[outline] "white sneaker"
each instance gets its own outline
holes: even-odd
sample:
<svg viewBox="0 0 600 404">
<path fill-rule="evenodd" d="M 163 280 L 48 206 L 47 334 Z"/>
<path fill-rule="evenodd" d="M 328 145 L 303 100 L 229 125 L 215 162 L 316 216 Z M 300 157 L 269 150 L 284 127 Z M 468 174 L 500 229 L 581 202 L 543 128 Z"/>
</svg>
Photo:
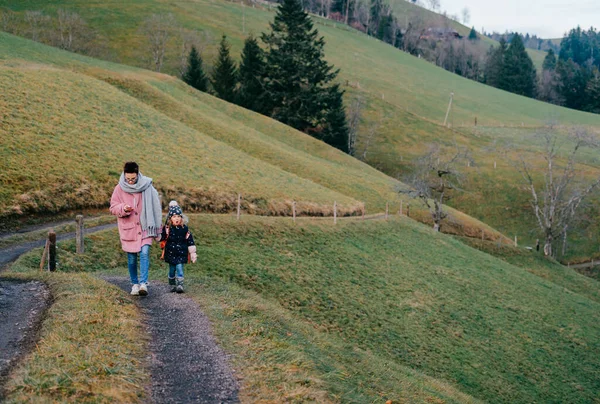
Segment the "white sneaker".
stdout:
<svg viewBox="0 0 600 404">
<path fill-rule="evenodd" d="M 147 283 L 141 283 L 139 289 L 139 295 L 142 296 L 147 296 L 148 294 L 148 290 Z"/>
<path fill-rule="evenodd" d="M 133 284 L 132 286 L 131 293 L 129 294 L 136 296 L 140 294 L 140 285 L 138 284 Z"/>
</svg>

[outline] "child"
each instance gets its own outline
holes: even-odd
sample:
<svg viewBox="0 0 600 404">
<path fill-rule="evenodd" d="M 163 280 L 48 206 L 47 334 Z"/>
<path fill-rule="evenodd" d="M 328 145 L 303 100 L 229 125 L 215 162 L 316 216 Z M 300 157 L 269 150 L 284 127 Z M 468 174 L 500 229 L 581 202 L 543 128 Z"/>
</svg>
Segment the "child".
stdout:
<svg viewBox="0 0 600 404">
<path fill-rule="evenodd" d="M 169 284 L 172 287 L 171 292 L 184 293 L 183 285 L 184 275 L 183 268 L 184 264 L 188 262 L 188 254 L 192 263 L 195 263 L 197 259 L 196 248 L 193 237 L 184 221 L 182 210 L 177 204 L 170 203 L 166 226 L 162 229 L 161 240 L 164 244 L 163 258 L 169 265 L 169 272 L 168 276 Z"/>
</svg>

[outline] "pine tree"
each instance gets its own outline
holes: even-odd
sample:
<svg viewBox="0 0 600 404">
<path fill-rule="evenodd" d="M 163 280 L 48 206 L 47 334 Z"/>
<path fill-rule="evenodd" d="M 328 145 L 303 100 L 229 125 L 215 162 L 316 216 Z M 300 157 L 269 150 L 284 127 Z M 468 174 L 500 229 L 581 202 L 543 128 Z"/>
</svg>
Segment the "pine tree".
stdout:
<svg viewBox="0 0 600 404">
<path fill-rule="evenodd" d="M 478 40 L 477 32 L 476 32 L 474 27 L 473 26 L 468 36 L 468 40 L 475 41 L 473 40 Z"/>
<path fill-rule="evenodd" d="M 525 49 L 521 36 L 517 34 L 514 35 L 510 45 L 504 55 L 504 61 L 501 72 L 499 87 L 500 88 L 513 93 L 529 97 L 535 96 L 536 75 L 536 71 L 532 61 Z"/>
<path fill-rule="evenodd" d="M 230 46 L 224 34 L 223 36 L 220 45 L 218 58 L 214 67 L 211 82 L 214 91 L 217 96 L 222 99 L 229 102 L 233 102 L 235 97 L 235 91 L 237 79 L 236 65 L 231 58 L 229 50 Z"/>
<path fill-rule="evenodd" d="M 586 97 L 588 101 L 585 109 L 590 112 L 600 114 L 600 72 L 598 68 L 594 68 L 591 78 L 588 81 L 586 87 Z"/>
<path fill-rule="evenodd" d="M 268 96 L 267 114 L 274 118 L 301 131 L 315 135 L 328 129 L 327 120 L 332 113 L 331 109 L 336 107 L 332 101 L 332 92 L 339 87 L 329 85 L 339 72 L 324 60 L 324 37 L 318 38 L 318 31 L 314 29 L 308 14 L 304 12 L 298 0 L 283 0 L 272 23 L 270 33 L 262 35 L 262 39 L 268 48 L 266 60 L 266 75 L 265 86 Z"/>
<path fill-rule="evenodd" d="M 553 50 L 549 49 L 544 59 L 543 64 L 542 66 L 543 70 L 555 70 L 557 61 L 556 56 Z"/>
<path fill-rule="evenodd" d="M 239 85 L 236 96 L 236 104 L 260 113 L 265 113 L 265 92 L 264 83 L 265 67 L 264 52 L 260 47 L 255 37 L 251 36 L 246 39 L 242 53 L 241 60 L 238 71 Z"/>
<path fill-rule="evenodd" d="M 488 52 L 484 74 L 484 79 L 485 83 L 489 85 L 494 87 L 499 88 L 500 85 L 501 73 L 503 69 L 504 61 L 504 55 L 507 49 L 506 42 L 502 37 L 499 42 L 499 46 L 495 48 L 491 47 Z"/>
<path fill-rule="evenodd" d="M 202 63 L 202 59 L 200 55 L 194 46 L 192 46 L 188 59 L 188 64 L 187 69 L 182 76 L 182 80 L 189 85 L 201 91 L 206 92 L 208 88 L 208 79 L 206 75 L 203 70 Z"/>
<path fill-rule="evenodd" d="M 586 92 L 587 78 L 582 68 L 571 59 L 565 61 L 561 59 L 557 62 L 556 72 L 558 76 L 557 85 L 557 91 L 563 98 L 566 107 L 581 110 L 585 105 L 585 98 L 584 96 Z"/>
<path fill-rule="evenodd" d="M 339 90 L 339 85 L 330 86 L 328 107 L 328 111 L 326 117 L 326 123 L 323 130 L 318 137 L 330 145 L 339 149 L 347 153 L 349 152 L 349 131 L 343 101 L 343 91 Z"/>
</svg>

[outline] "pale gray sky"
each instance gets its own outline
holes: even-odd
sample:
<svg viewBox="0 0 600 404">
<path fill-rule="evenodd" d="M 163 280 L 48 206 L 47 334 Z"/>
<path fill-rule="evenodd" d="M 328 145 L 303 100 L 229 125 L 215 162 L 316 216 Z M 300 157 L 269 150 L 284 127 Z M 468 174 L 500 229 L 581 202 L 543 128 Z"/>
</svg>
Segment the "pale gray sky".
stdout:
<svg viewBox="0 0 600 404">
<path fill-rule="evenodd" d="M 534 34 L 542 38 L 560 38 L 571 29 L 579 26 L 587 30 L 593 25 L 596 29 L 600 29 L 600 0 L 484 0 L 440 0 L 442 10 L 446 10 L 450 15 L 454 14 L 459 15 L 462 23 L 462 11 L 466 6 L 469 10 L 471 17 L 468 26 L 474 26 L 479 32 L 483 27 L 486 32 L 498 31 L 502 33 L 506 30 Z M 428 4 L 427 0 L 423 1 Z"/>
</svg>

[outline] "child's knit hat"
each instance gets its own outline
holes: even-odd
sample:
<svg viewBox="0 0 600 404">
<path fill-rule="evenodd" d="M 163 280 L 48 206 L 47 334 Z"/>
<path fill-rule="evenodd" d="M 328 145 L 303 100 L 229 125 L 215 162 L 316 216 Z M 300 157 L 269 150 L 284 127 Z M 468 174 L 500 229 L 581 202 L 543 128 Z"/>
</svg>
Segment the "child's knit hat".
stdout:
<svg viewBox="0 0 600 404">
<path fill-rule="evenodd" d="M 182 209 L 177 205 L 169 207 L 168 217 L 173 217 L 171 216 L 176 215 L 183 216 Z"/>
</svg>

